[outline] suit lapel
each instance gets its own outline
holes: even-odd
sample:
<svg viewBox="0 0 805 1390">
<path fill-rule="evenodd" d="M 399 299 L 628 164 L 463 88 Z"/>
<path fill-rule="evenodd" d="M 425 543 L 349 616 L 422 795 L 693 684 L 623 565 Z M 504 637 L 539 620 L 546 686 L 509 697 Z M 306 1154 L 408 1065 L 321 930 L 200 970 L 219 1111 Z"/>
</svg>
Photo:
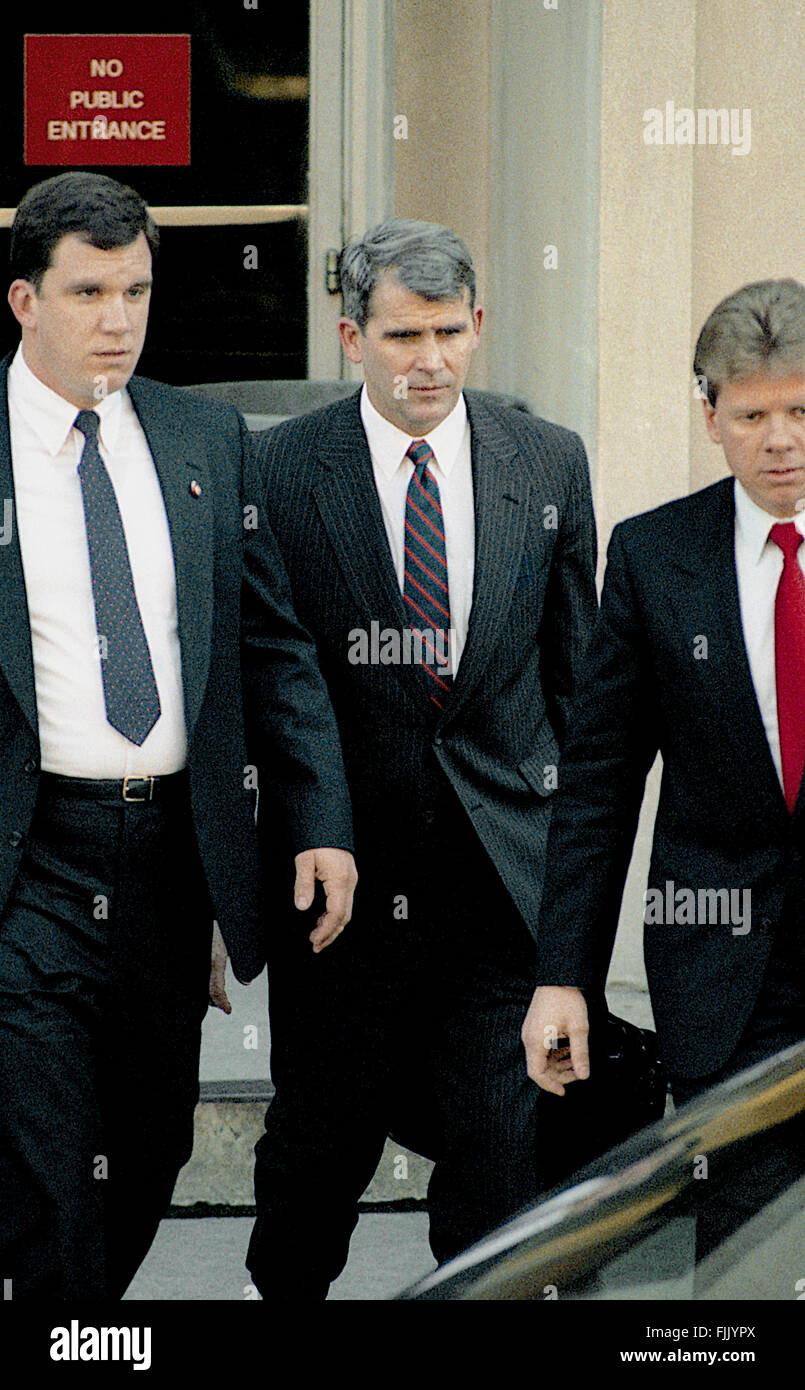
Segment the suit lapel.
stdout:
<svg viewBox="0 0 805 1390">
<path fill-rule="evenodd" d="M 520 566 L 527 522 L 529 485 L 518 464 L 518 448 L 483 403 L 471 397 L 467 401 L 471 427 L 476 546 L 473 597 L 467 640 L 455 683 L 442 717 L 450 717 L 466 700 L 478 682 L 505 623 Z M 373 476 L 370 453 L 359 414 L 359 392 L 344 403 L 319 448 L 322 475 L 314 490 L 319 510 L 348 585 L 367 622 L 399 630 L 409 623 L 395 572 Z M 418 667 L 398 665 L 393 668 L 427 720 L 431 718 L 427 686 Z"/>
<path fill-rule="evenodd" d="M 471 428 L 475 529 L 475 555 L 473 597 L 466 643 L 454 686 L 445 708 L 445 716 L 450 716 L 463 705 L 478 683 L 506 622 L 521 563 L 528 519 L 529 483 L 519 463 L 517 446 L 511 437 L 498 423 L 494 414 L 471 394 L 467 400 Z"/>
<path fill-rule="evenodd" d="M 11 455 L 7 385 L 7 376 L 11 358 L 7 357 L 0 365 L 0 503 L 2 507 L 3 543 L 0 548 L 0 669 L 34 732 L 38 733 L 38 724 L 29 615 L 17 526 L 16 503 Z"/>
<path fill-rule="evenodd" d="M 717 660 L 718 681 L 708 687 L 716 705 L 713 712 L 714 727 L 724 731 L 732 747 L 737 767 L 749 767 L 757 795 L 762 795 L 789 818 L 757 700 L 743 634 L 735 558 L 734 481 L 728 478 L 712 488 L 706 502 L 694 511 L 683 550 L 675 557 L 674 566 L 693 577 L 697 594 L 703 596 L 698 608 L 705 613 L 704 635 L 709 634 L 710 660 Z M 684 591 L 676 591 L 676 600 L 684 605 Z"/>
<path fill-rule="evenodd" d="M 214 481 L 207 460 L 207 442 L 201 429 L 187 425 L 192 416 L 186 411 L 179 422 L 165 398 L 165 388 L 144 378 L 133 377 L 128 385 L 129 394 L 148 441 L 163 494 L 170 532 L 175 566 L 179 635 L 187 733 L 189 740 L 201 707 L 209 670 L 213 604 L 213 579 Z"/>
<path fill-rule="evenodd" d="M 387 628 L 401 632 L 409 623 L 393 563 L 374 479 L 370 453 L 359 411 L 359 391 L 338 407 L 329 430 L 318 446 L 321 472 L 314 489 L 316 503 L 350 592 L 365 621 L 367 633 L 375 622 L 380 631 Z M 423 671 L 416 665 L 398 663 L 390 666 L 426 719 L 429 709 L 428 691 Z"/>
</svg>

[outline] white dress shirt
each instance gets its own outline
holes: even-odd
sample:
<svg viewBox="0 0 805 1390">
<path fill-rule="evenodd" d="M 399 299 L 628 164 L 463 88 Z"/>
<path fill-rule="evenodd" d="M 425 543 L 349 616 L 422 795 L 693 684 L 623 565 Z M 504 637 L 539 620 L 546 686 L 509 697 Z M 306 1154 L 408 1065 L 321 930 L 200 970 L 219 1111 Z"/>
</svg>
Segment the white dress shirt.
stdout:
<svg viewBox="0 0 805 1390">
<path fill-rule="evenodd" d="M 777 707 L 775 664 L 775 597 L 784 562 L 783 552 L 769 537 L 770 529 L 781 519 L 769 514 L 755 503 L 736 478 L 735 483 L 735 556 L 741 617 L 748 660 L 757 700 L 773 760 L 782 786 L 782 771 Z M 805 537 L 805 513 L 801 512 L 790 518 Z M 798 563 L 805 575 L 805 544 L 797 552 Z"/>
<path fill-rule="evenodd" d="M 415 466 L 405 453 L 415 438 L 425 438 L 435 457 L 435 463 L 430 466 L 438 485 L 444 522 L 451 620 L 454 637 L 452 649 L 456 671 L 465 645 L 472 602 L 475 554 L 475 526 L 469 421 L 463 394 L 448 416 L 425 436 L 412 436 L 397 428 L 375 409 L 364 384 L 361 395 L 360 411 L 370 450 L 375 481 L 392 558 L 401 593 L 404 589 L 404 527 L 407 491 Z"/>
<path fill-rule="evenodd" d="M 185 767 L 186 738 L 173 552 L 162 493 L 147 442 L 127 393 L 119 390 L 98 402 L 99 450 L 112 481 L 125 533 L 135 590 L 160 698 L 161 715 L 140 748 L 132 744 L 107 721 L 80 479 L 77 471 L 85 440 L 73 426 L 78 409 L 44 384 L 28 367 L 20 347 L 8 372 L 8 390 L 12 464 L 16 499 L 16 517 L 30 620 L 42 769 L 72 777 L 111 778 L 169 774 Z"/>
</svg>

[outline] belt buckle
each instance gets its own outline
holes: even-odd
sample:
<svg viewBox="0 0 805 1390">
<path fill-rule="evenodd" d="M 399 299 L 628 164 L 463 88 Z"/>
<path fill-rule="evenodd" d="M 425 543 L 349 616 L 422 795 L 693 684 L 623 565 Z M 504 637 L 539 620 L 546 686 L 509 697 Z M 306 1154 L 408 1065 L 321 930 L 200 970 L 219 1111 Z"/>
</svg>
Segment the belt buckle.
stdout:
<svg viewBox="0 0 805 1390">
<path fill-rule="evenodd" d="M 122 798 L 125 802 L 136 803 L 141 803 L 153 800 L 153 796 L 154 776 L 148 777 L 127 777 L 123 779 Z M 147 795 L 133 795 L 129 793 L 129 783 L 148 783 Z"/>
</svg>

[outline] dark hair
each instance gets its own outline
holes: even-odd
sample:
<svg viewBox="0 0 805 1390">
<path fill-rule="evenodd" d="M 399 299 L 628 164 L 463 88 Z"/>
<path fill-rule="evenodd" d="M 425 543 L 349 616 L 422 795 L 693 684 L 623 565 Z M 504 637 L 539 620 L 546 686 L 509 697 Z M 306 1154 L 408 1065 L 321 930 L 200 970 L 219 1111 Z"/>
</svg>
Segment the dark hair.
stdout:
<svg viewBox="0 0 805 1390">
<path fill-rule="evenodd" d="M 791 278 L 765 280 L 745 285 L 720 302 L 711 313 L 702 328 L 695 348 L 693 370 L 703 393 L 714 407 L 720 387 L 726 382 L 737 381 L 760 371 L 779 373 L 805 366 L 805 286 Z"/>
<path fill-rule="evenodd" d="M 38 292 L 44 274 L 51 264 L 53 251 L 62 237 L 73 233 L 97 249 L 108 250 L 130 245 L 143 231 L 153 257 L 159 246 L 159 233 L 145 202 L 135 190 L 105 175 L 85 172 L 67 172 L 35 184 L 20 201 L 11 229 L 10 262 L 11 279 L 27 279 Z"/>
<path fill-rule="evenodd" d="M 371 295 L 381 275 L 390 269 L 405 288 L 427 300 L 459 299 L 468 289 L 470 309 L 474 308 L 476 284 L 471 257 L 465 245 L 455 233 L 438 224 L 402 219 L 388 219 L 348 242 L 340 252 L 339 267 L 345 314 L 356 322 L 363 332 L 371 312 Z"/>
</svg>

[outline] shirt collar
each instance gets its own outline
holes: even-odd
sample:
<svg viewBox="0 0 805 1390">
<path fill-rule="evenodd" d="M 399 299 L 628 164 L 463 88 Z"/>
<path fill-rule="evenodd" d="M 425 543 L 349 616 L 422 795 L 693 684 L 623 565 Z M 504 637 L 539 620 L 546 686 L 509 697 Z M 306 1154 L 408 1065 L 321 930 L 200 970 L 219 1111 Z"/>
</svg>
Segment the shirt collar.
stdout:
<svg viewBox="0 0 805 1390">
<path fill-rule="evenodd" d="M 391 477 L 405 459 L 407 451 L 414 439 L 425 437 L 435 456 L 436 463 L 443 474 L 447 477 L 454 466 L 464 439 L 468 420 L 465 400 L 462 392 L 455 406 L 444 420 L 425 436 L 414 436 L 398 428 L 379 413 L 370 400 L 365 383 L 361 391 L 360 406 L 361 416 L 373 461 L 387 477 Z"/>
<path fill-rule="evenodd" d="M 759 564 L 767 543 L 772 526 L 784 519 L 773 516 L 758 505 L 749 495 L 739 481 L 735 478 L 735 506 L 736 524 L 753 563 Z M 805 510 L 788 519 L 793 521 L 800 533 L 805 537 Z"/>
<path fill-rule="evenodd" d="M 52 458 L 57 458 L 69 436 L 79 409 L 43 383 L 27 365 L 21 343 L 9 368 L 8 379 L 9 400 L 19 411 Z M 119 432 L 122 408 L 122 392 L 116 391 L 98 401 L 94 408 L 99 416 L 99 439 L 108 455 L 114 451 Z"/>
</svg>

